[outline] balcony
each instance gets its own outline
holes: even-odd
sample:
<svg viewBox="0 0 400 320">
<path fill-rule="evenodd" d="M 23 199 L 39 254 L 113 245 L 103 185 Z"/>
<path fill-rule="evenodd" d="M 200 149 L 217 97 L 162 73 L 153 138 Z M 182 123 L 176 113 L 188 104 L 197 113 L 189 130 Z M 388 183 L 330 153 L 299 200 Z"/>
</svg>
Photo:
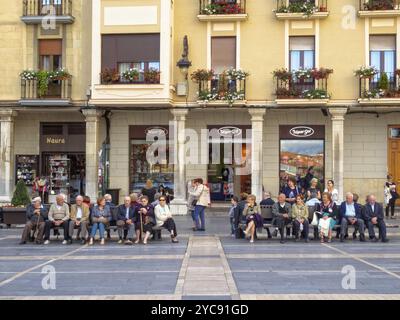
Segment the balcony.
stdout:
<svg viewBox="0 0 400 320">
<path fill-rule="evenodd" d="M 395 17 L 400 16 L 400 0 L 359 0 L 359 10 L 358 15 L 361 17 Z"/>
<path fill-rule="evenodd" d="M 198 17 L 199 21 L 216 21 L 214 22 L 222 21 L 220 22 L 229 21 L 241 21 L 245 20 L 249 17 L 246 12 L 246 0 L 199 0 L 199 13 Z"/>
<path fill-rule="evenodd" d="M 277 0 L 277 8 L 275 11 L 276 18 L 279 20 L 291 20 L 314 19 L 323 19 L 328 17 L 329 13 L 327 5 L 327 0 Z"/>
<path fill-rule="evenodd" d="M 75 19 L 72 15 L 72 0 L 23 0 L 23 14 L 21 20 L 27 24 L 41 24 L 44 20 L 46 23 L 54 17 L 55 22 L 61 24 L 69 24 L 73 23 Z"/>
<path fill-rule="evenodd" d="M 197 101 L 200 105 L 223 106 L 238 106 L 246 104 L 246 79 L 249 75 L 249 74 L 241 70 L 230 69 L 220 74 L 216 74 L 211 70 L 200 69 L 196 71 L 191 75 L 191 79 L 198 84 L 198 97 Z"/>
<path fill-rule="evenodd" d="M 282 69 L 274 71 L 274 76 L 277 85 L 275 94 L 276 96 L 276 101 L 277 105 L 297 106 L 301 105 L 306 106 L 316 106 L 326 105 L 330 98 L 328 91 L 328 77 L 334 71 L 330 69 L 321 68 L 319 69 L 304 69 L 290 72 L 286 69 Z"/>
<path fill-rule="evenodd" d="M 369 74 L 359 75 L 358 73 L 360 84 L 360 99 L 358 100 L 360 104 L 369 105 L 389 105 L 394 104 L 398 105 L 400 102 L 400 89 L 399 84 L 400 70 L 395 70 L 397 71 L 391 73 L 381 72 L 373 72 Z"/>
<path fill-rule="evenodd" d="M 67 106 L 71 104 L 71 77 L 64 69 L 52 72 L 42 71 L 37 72 L 31 71 L 24 71 L 21 75 L 21 97 L 20 104 L 24 106 Z"/>
</svg>

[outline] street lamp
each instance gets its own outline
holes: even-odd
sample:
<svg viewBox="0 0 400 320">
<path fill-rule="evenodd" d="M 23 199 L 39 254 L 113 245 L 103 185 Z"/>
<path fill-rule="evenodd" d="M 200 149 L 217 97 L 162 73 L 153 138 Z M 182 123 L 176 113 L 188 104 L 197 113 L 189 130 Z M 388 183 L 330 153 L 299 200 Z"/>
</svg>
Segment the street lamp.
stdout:
<svg viewBox="0 0 400 320">
<path fill-rule="evenodd" d="M 187 35 L 185 35 L 183 41 L 183 49 L 182 58 L 177 62 L 177 66 L 178 66 L 181 72 L 185 79 L 186 80 L 188 80 L 188 73 L 189 69 L 192 65 L 191 61 L 189 61 L 188 57 L 189 51 L 188 40 Z"/>
</svg>

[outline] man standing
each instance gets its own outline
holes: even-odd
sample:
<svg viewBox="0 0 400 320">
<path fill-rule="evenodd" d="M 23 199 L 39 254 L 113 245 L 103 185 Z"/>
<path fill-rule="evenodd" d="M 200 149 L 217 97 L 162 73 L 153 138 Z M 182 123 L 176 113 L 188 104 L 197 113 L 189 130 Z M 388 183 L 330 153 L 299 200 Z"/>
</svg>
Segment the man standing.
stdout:
<svg viewBox="0 0 400 320">
<path fill-rule="evenodd" d="M 339 210 L 340 212 L 341 225 L 340 240 L 342 242 L 344 242 L 344 237 L 347 232 L 347 228 L 349 224 L 355 226 L 359 230 L 360 234 L 360 241 L 363 242 L 365 241 L 365 236 L 364 234 L 365 230 L 365 226 L 364 221 L 362 217 L 362 209 L 360 204 L 354 202 L 354 195 L 350 192 L 346 194 L 346 201 L 342 202 Z"/>
<path fill-rule="evenodd" d="M 124 199 L 124 204 L 118 207 L 117 222 L 118 231 L 119 239 L 118 243 L 122 245 L 123 239 L 123 233 L 124 229 L 128 229 L 128 240 L 125 240 L 125 245 L 129 245 L 133 244 L 133 240 L 135 229 L 134 219 L 135 213 L 135 209 L 131 205 L 131 197 L 127 196 Z"/>
<path fill-rule="evenodd" d="M 278 202 L 273 205 L 272 210 L 273 215 L 275 219 L 275 223 L 277 226 L 280 232 L 281 237 L 281 241 L 279 241 L 283 244 L 285 243 L 284 232 L 285 226 L 289 224 L 291 221 L 291 205 L 287 202 L 286 201 L 286 197 L 283 193 L 278 196 Z"/>
<path fill-rule="evenodd" d="M 67 244 L 69 239 L 69 234 L 68 236 L 69 228 L 69 217 L 70 213 L 68 204 L 65 203 L 65 198 L 63 194 L 58 194 L 56 197 L 56 203 L 51 205 L 45 227 L 45 240 L 44 244 L 46 245 L 50 243 L 50 232 L 51 228 L 58 227 L 63 227 L 64 233 L 64 240 L 61 244 Z"/>
<path fill-rule="evenodd" d="M 73 234 L 75 228 L 79 229 L 81 240 L 82 245 L 86 243 L 88 231 L 89 218 L 90 212 L 89 207 L 83 203 L 83 196 L 76 196 L 76 204 L 71 206 L 71 211 L 69 225 L 69 242 L 72 243 Z"/>
<path fill-rule="evenodd" d="M 38 198 L 33 199 L 33 203 L 27 207 L 27 222 L 24 229 L 21 240 L 20 245 L 25 245 L 29 236 L 30 238 L 31 230 L 33 229 L 37 230 L 38 233 L 36 237 L 36 244 L 42 244 L 43 240 L 43 235 L 45 227 L 45 222 L 47 219 L 47 213 L 46 209 L 42 205 L 40 197 L 36 197 Z"/>
<path fill-rule="evenodd" d="M 363 215 L 368 227 L 369 235 L 370 239 L 374 242 L 378 242 L 379 240 L 375 235 L 374 227 L 377 226 L 383 243 L 389 242 L 386 235 L 386 225 L 384 221 L 384 217 L 383 208 L 381 204 L 376 202 L 376 198 L 375 195 L 369 195 L 367 199 L 368 199 L 368 203 L 365 205 Z"/>
</svg>

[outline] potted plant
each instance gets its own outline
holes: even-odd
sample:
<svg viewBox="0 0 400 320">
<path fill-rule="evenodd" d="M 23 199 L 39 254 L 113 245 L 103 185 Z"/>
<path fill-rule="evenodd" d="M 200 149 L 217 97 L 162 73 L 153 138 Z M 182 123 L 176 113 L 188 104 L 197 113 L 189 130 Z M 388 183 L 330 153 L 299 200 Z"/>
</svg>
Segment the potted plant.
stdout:
<svg viewBox="0 0 400 320">
<path fill-rule="evenodd" d="M 372 10 L 370 11 L 377 10 L 394 10 L 394 1 L 392 0 L 370 0 L 364 4 L 365 10 Z"/>
<path fill-rule="evenodd" d="M 369 66 L 367 67 L 362 67 L 356 70 L 355 71 L 355 75 L 363 79 L 370 79 L 378 73 L 378 71 L 375 67 Z"/>
<path fill-rule="evenodd" d="M 211 81 L 215 75 L 213 70 L 203 69 L 198 69 L 191 74 L 191 80 L 197 83 L 199 83 L 203 81 Z"/>
<path fill-rule="evenodd" d="M 138 70 L 134 68 L 130 68 L 122 73 L 122 77 L 127 81 L 131 82 L 137 82 L 139 79 L 139 72 Z"/>
<path fill-rule="evenodd" d="M 321 68 L 317 69 L 312 69 L 311 72 L 311 77 L 312 77 L 316 80 L 324 79 L 328 79 L 330 74 L 334 73 L 333 72 L 333 69 Z"/>
<path fill-rule="evenodd" d="M 286 69 L 278 69 L 274 71 L 273 70 L 273 75 L 277 80 L 285 82 L 289 82 L 292 78 L 292 73 Z"/>
<path fill-rule="evenodd" d="M 120 75 L 116 69 L 108 68 L 106 68 L 102 70 L 101 75 L 101 83 L 103 84 L 107 84 L 118 83 L 120 80 Z"/>
<path fill-rule="evenodd" d="M 28 193 L 28 190 L 23 180 L 19 180 L 14 191 L 10 206 L 6 206 L 2 208 L 3 214 L 3 222 L 8 225 L 17 224 L 25 224 L 26 220 L 26 206 L 31 203 L 31 200 Z"/>
<path fill-rule="evenodd" d="M 154 68 L 150 68 L 150 69 L 144 72 L 144 79 L 145 83 L 152 84 L 156 84 L 160 83 L 160 71 Z"/>
</svg>

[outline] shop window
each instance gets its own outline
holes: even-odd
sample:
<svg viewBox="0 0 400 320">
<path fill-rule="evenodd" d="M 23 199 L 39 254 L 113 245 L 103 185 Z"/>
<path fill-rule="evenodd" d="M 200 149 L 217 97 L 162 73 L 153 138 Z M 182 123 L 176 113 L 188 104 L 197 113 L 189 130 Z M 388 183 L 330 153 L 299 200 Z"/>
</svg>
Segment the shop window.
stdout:
<svg viewBox="0 0 400 320">
<path fill-rule="evenodd" d="M 280 126 L 280 170 L 279 175 L 281 192 L 286 185 L 288 178 L 292 177 L 296 178 L 297 184 L 302 191 L 306 191 L 310 186 L 311 178 L 313 177 L 318 179 L 320 187 L 322 191 L 325 183 L 325 135 L 325 130 L 324 126 Z"/>
</svg>

